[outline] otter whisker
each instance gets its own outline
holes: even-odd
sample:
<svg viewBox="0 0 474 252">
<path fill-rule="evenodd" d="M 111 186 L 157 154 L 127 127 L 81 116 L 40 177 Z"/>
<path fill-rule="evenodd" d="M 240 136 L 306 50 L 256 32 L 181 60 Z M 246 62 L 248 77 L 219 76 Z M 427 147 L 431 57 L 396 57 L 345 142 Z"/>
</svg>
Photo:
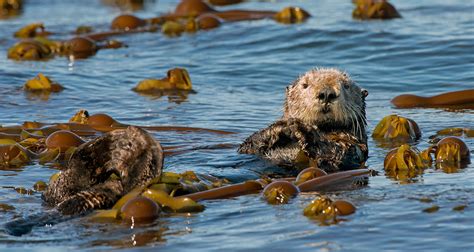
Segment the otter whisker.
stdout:
<svg viewBox="0 0 474 252">
<path fill-rule="evenodd" d="M 351 114 L 351 120 L 355 120 L 355 124 L 356 124 L 355 128 L 353 129 L 354 135 L 358 136 L 358 138 L 362 138 L 363 133 L 362 131 L 362 127 L 358 119 L 361 115 L 359 111 L 358 113 L 358 110 L 353 107 L 355 106 L 350 106 L 346 107 L 351 111 L 350 116 Z"/>
<path fill-rule="evenodd" d="M 347 106 L 348 111 L 350 111 L 350 118 L 353 126 L 352 132 L 353 130 L 353 134 L 359 136 L 360 128 L 359 124 L 357 120 L 357 116 L 355 111 L 354 110 L 351 106 Z"/>
<path fill-rule="evenodd" d="M 367 123 L 365 115 L 365 113 L 359 112 L 358 111 L 360 110 L 356 110 L 356 113 L 357 111 L 359 115 L 358 122 L 361 128 L 360 137 L 363 138 L 366 134 L 366 129 Z"/>
<path fill-rule="evenodd" d="M 359 118 L 362 116 L 360 112 L 359 113 L 360 108 L 359 110 L 352 107 L 353 108 L 351 108 L 354 114 L 357 125 L 358 128 L 357 133 L 356 135 L 360 138 L 364 137 L 363 136 L 363 128 L 364 128 L 360 123 Z"/>
</svg>

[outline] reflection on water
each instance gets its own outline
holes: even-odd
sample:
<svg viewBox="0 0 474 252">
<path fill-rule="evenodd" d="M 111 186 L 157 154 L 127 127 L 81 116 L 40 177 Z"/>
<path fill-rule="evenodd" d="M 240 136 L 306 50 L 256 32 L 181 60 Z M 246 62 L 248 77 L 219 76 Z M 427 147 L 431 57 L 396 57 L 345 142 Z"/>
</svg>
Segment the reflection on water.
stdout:
<svg viewBox="0 0 474 252">
<path fill-rule="evenodd" d="M 157 91 L 144 93 L 137 93 L 145 97 L 149 97 L 152 101 L 153 100 L 159 99 L 163 97 L 167 97 L 167 101 L 178 104 L 185 102 L 188 100 L 188 96 L 196 93 L 195 91 L 189 90 L 161 90 Z"/>
<path fill-rule="evenodd" d="M 95 240 L 86 245 L 86 247 L 94 248 L 102 246 L 117 248 L 125 248 L 145 246 L 149 244 L 156 246 L 160 244 L 165 244 L 166 240 L 165 235 L 169 235 L 168 233 L 169 229 L 166 227 L 166 223 L 161 222 L 159 223 L 153 223 L 153 229 L 144 231 L 138 231 L 145 228 L 140 226 L 140 229 L 136 229 L 127 227 L 122 224 L 121 227 L 121 234 L 115 234 L 112 239 L 109 238 L 102 240 L 101 239 Z M 103 226 L 103 228 L 91 226 L 87 227 L 88 229 L 95 228 L 100 229 L 104 232 L 110 232 L 107 227 L 111 225 L 109 224 Z M 175 235 L 180 235 L 178 234 L 172 234 Z M 127 229 L 127 231 L 123 231 Z"/>
<path fill-rule="evenodd" d="M 352 20 L 352 1 L 246 1 L 237 6 L 218 7 L 222 9 L 251 9 L 280 10 L 284 7 L 297 4 L 310 12 L 314 17 L 300 25 L 283 25 L 267 20 L 223 24 L 220 28 L 170 39 L 159 33 L 142 33 L 116 37 L 129 46 L 115 50 L 101 50 L 91 58 L 70 62 L 63 57 L 37 62 L 20 62 L 7 59 L 6 50 L 17 41 L 11 35 L 25 24 L 42 21 L 49 30 L 61 32 L 53 39 L 65 39 L 80 25 L 92 26 L 96 31 L 108 30 L 111 20 L 121 12 L 120 8 L 103 6 L 102 2 L 117 2 L 88 0 L 79 2 L 48 0 L 44 1 L 26 1 L 20 16 L 0 21 L 0 124 L 4 126 L 20 124 L 24 121 L 65 122 L 78 110 L 87 109 L 91 114 L 106 113 L 124 124 L 141 125 L 173 125 L 224 130 L 238 133 L 225 135 L 194 131 L 152 131 L 153 135 L 165 146 L 184 146 L 185 152 L 166 157 L 165 170 L 180 172 L 189 170 L 240 181 L 280 170 L 252 156 L 236 154 L 236 148 L 207 148 L 207 146 L 236 146 L 250 134 L 281 117 L 285 87 L 300 74 L 316 66 L 337 67 L 346 70 L 360 86 L 368 90 L 367 111 L 369 135 L 384 115 L 396 114 L 414 120 L 422 131 L 421 139 L 411 144 L 422 151 L 431 145 L 429 137 L 446 128 L 474 128 L 474 112 L 469 110 L 425 109 L 395 109 L 389 102 L 394 96 L 405 93 L 428 96 L 450 91 L 473 88 L 474 79 L 474 26 L 473 5 L 469 1 L 453 0 L 392 1 L 404 18 L 387 21 L 364 21 Z M 59 249 L 92 248 L 102 250 L 137 247 L 147 248 L 156 247 L 171 250 L 324 250 L 366 251 L 368 247 L 384 250 L 471 250 L 474 228 L 474 166 L 472 162 L 462 169 L 437 169 L 433 166 L 415 174 L 390 175 L 383 170 L 383 161 L 390 148 L 369 139 L 368 167 L 380 172 L 381 176 L 371 177 L 368 186 L 355 190 L 346 190 L 325 193 L 331 198 L 351 200 L 358 210 L 337 225 L 320 226 L 302 215 L 304 207 L 312 200 L 312 196 L 300 195 L 287 205 L 273 206 L 266 204 L 256 195 L 205 202 L 206 211 L 190 216 L 164 215 L 152 225 L 130 228 L 121 224 L 90 223 L 83 217 L 48 226 L 35 227 L 31 234 L 21 237 L 8 236 L 0 227 L 0 247 L 40 249 L 55 247 Z M 39 193 L 21 194 L 12 189 L 22 187 L 28 190 L 39 180 L 48 181 L 56 169 L 33 162 L 20 169 L 0 169 L 0 204 L 8 204 L 16 209 L 4 212 L 0 209 L 0 225 L 15 217 L 45 212 Z M 165 93 L 154 96 L 142 96 L 130 90 L 141 80 L 176 67 L 188 69 L 196 93 Z M 17 89 L 40 71 L 66 87 L 61 93 L 34 97 Z M 145 1 L 144 8 L 133 13 L 145 19 L 173 10 L 177 1 Z M 473 154 L 474 139 L 465 133 L 461 136 Z M 430 213 L 422 211 L 433 206 L 440 208 Z"/>
</svg>

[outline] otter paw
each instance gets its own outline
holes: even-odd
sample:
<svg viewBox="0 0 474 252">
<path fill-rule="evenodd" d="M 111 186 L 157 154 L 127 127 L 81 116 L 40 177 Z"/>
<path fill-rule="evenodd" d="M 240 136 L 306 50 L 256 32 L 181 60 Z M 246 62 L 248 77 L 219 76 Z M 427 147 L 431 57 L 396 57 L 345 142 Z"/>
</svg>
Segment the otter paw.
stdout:
<svg viewBox="0 0 474 252">
<path fill-rule="evenodd" d="M 75 215 L 81 213 L 82 208 L 78 207 L 77 205 L 70 201 L 62 201 L 57 207 L 58 211 L 62 213 L 64 215 Z"/>
<path fill-rule="evenodd" d="M 87 200 L 84 198 L 77 195 L 75 195 L 65 200 L 57 205 L 57 207 L 58 211 L 65 215 L 74 215 L 81 214 L 89 210 L 95 209 L 94 208 L 94 204 L 92 203 L 93 199 L 89 200 Z"/>
</svg>

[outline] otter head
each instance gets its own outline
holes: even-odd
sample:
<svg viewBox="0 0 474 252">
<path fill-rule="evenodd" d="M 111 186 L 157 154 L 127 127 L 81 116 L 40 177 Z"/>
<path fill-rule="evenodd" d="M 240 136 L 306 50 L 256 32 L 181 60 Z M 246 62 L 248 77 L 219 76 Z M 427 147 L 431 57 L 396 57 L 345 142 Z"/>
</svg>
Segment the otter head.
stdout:
<svg viewBox="0 0 474 252">
<path fill-rule="evenodd" d="M 137 186 L 145 183 L 149 180 L 161 174 L 161 169 L 163 165 L 163 157 L 161 145 L 150 135 L 143 129 L 134 126 L 130 126 L 125 129 L 121 129 L 113 131 L 107 134 L 109 137 L 109 144 L 107 149 L 110 159 L 104 163 L 103 167 L 106 171 L 95 170 L 108 175 L 114 173 L 120 178 L 123 188 L 127 191 L 132 189 Z"/>
<path fill-rule="evenodd" d="M 160 175 L 163 164 L 163 155 L 161 145 L 148 133 L 144 130 L 134 126 L 130 126 L 124 129 L 117 129 L 80 146 L 72 156 L 68 166 L 69 170 L 79 177 L 74 182 L 81 190 L 90 187 L 107 182 L 111 175 L 115 174 L 126 191 L 145 183 L 149 180 Z"/>
<path fill-rule="evenodd" d="M 349 130 L 361 139 L 366 139 L 365 126 L 366 126 L 365 109 L 365 98 L 369 93 L 362 89 L 353 82 L 348 74 L 336 69 L 328 68 L 312 69 L 300 77 L 287 87 L 283 119 L 293 118 L 298 119 L 308 124 L 314 125 L 323 130 L 326 129 L 330 130 L 337 129 Z"/>
</svg>

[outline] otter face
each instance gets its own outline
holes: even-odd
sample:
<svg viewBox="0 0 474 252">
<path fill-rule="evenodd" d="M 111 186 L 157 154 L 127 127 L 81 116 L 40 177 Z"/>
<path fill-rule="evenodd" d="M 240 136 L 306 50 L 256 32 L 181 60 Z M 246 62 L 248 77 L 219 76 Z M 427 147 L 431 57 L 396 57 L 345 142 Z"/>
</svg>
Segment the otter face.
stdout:
<svg viewBox="0 0 474 252">
<path fill-rule="evenodd" d="M 332 128 L 341 127 L 350 128 L 358 135 L 362 135 L 363 126 L 365 126 L 365 96 L 367 96 L 367 91 L 363 90 L 354 83 L 347 74 L 339 70 L 330 68 L 320 68 L 311 70 L 301 76 L 291 85 L 287 88 L 284 118 L 296 118 L 306 123 L 322 127 L 326 126 Z"/>
<path fill-rule="evenodd" d="M 116 173 L 121 180 L 123 187 L 126 188 L 130 186 L 134 187 L 158 175 L 159 171 L 149 170 L 149 167 L 155 167 L 161 169 L 163 162 L 162 150 L 160 145 L 145 131 L 137 127 L 131 126 L 125 129 L 116 130 L 109 133 L 112 140 L 109 148 L 110 160 L 104 164 L 107 173 Z"/>
<path fill-rule="evenodd" d="M 75 153 L 71 158 L 69 168 L 77 171 L 82 174 L 87 183 L 82 182 L 81 185 L 92 186 L 106 182 L 113 173 L 121 180 L 124 187 L 129 184 L 136 178 L 141 179 L 146 176 L 148 172 L 154 175 L 158 171 L 149 171 L 146 169 L 149 161 L 154 161 L 153 167 L 161 167 L 163 158 L 161 155 L 162 150 L 160 145 L 144 130 L 134 126 L 130 126 L 125 129 L 118 129 L 113 131 L 86 144 Z"/>
</svg>

